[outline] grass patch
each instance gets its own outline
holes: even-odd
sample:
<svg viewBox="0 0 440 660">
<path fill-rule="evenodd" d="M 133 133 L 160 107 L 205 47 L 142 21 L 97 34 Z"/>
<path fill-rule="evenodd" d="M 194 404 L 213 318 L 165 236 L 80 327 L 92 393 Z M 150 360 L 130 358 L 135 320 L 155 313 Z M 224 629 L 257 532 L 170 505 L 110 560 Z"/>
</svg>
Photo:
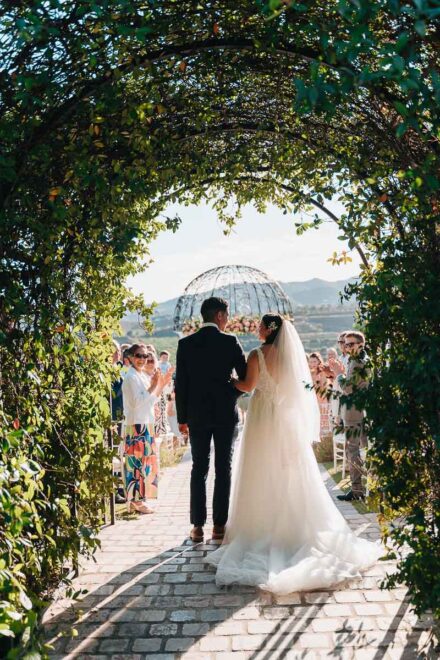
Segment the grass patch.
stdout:
<svg viewBox="0 0 440 660">
<path fill-rule="evenodd" d="M 327 462 L 333 461 L 333 437 L 331 433 L 326 436 L 321 438 L 321 442 L 313 444 L 313 449 L 318 463 L 323 463 L 327 464 Z"/>
<path fill-rule="evenodd" d="M 175 448 L 172 450 L 167 449 L 163 444 L 160 449 L 160 465 L 161 469 L 172 467 L 178 464 L 181 460 L 183 456 L 186 452 L 189 446 L 182 446 Z"/>
<path fill-rule="evenodd" d="M 139 518 L 139 514 L 133 511 L 129 512 L 127 509 L 127 503 L 121 503 L 119 504 L 115 504 L 115 514 L 117 520 L 135 520 Z"/>
<path fill-rule="evenodd" d="M 342 471 L 339 469 L 335 470 L 334 467 L 333 462 L 322 462 L 322 464 L 327 470 L 332 478 L 338 485 L 344 493 L 348 492 L 350 489 L 350 480 L 349 476 L 346 476 L 345 479 L 342 479 Z M 366 502 L 358 501 L 352 501 L 351 503 L 357 511 L 361 514 L 374 513 L 378 512 L 370 503 L 367 498 Z"/>
</svg>

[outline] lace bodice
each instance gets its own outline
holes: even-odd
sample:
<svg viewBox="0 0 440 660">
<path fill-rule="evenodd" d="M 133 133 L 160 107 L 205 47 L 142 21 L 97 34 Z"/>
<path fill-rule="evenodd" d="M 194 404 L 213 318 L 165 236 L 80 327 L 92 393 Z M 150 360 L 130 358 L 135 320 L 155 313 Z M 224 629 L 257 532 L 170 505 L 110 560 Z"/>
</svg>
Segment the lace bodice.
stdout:
<svg viewBox="0 0 440 660">
<path fill-rule="evenodd" d="M 276 386 L 275 382 L 271 376 L 267 368 L 266 363 L 263 352 L 260 348 L 256 348 L 259 364 L 259 377 L 255 389 L 256 391 L 261 392 L 266 396 L 271 397 L 275 394 Z"/>
</svg>

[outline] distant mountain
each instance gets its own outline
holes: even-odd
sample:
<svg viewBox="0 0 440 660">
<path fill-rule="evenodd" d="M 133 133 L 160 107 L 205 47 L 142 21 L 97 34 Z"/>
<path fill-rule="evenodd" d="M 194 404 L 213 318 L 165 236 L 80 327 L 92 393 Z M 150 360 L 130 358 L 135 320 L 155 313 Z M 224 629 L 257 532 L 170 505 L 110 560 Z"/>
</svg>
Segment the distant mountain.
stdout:
<svg viewBox="0 0 440 660">
<path fill-rule="evenodd" d="M 317 278 L 302 282 L 280 282 L 280 284 L 290 299 L 294 309 L 300 306 L 314 306 L 329 305 L 333 307 L 340 305 L 340 299 L 339 295 L 347 284 L 354 281 L 353 279 L 340 280 L 335 282 L 328 281 Z M 155 334 L 166 334 L 172 329 L 175 307 L 178 299 L 175 298 L 159 303 L 156 308 L 152 319 L 155 327 Z M 121 323 L 125 331 L 127 331 L 135 327 L 140 328 L 140 320 L 135 312 L 125 316 Z"/>
<path fill-rule="evenodd" d="M 340 304 L 340 299 L 339 295 L 347 284 L 354 281 L 355 278 L 336 281 L 335 282 L 323 280 L 318 278 L 314 278 L 303 282 L 279 282 L 292 302 L 293 306 L 300 305 L 336 305 Z"/>
</svg>

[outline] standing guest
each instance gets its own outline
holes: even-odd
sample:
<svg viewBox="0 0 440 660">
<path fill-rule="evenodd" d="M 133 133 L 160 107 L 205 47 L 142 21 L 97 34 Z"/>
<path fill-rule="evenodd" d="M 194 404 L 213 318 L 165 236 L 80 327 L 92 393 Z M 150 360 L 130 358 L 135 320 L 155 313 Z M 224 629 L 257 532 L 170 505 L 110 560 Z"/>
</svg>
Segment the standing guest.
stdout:
<svg viewBox="0 0 440 660">
<path fill-rule="evenodd" d="M 123 375 L 121 374 L 122 360 L 122 355 L 120 346 L 114 339 L 113 341 L 115 349 L 112 358 L 112 364 L 115 369 L 117 376 L 112 384 L 111 393 L 111 411 L 112 421 L 117 421 L 122 419 L 123 413 L 123 402 L 122 389 Z"/>
<path fill-rule="evenodd" d="M 128 508 L 142 514 L 154 513 L 152 509 L 147 506 L 147 493 L 155 493 L 157 489 L 157 480 L 158 474 L 156 448 L 154 440 L 154 418 L 153 407 L 167 382 L 158 369 L 149 378 L 143 369 L 147 356 L 144 346 L 140 344 L 134 344 L 130 349 L 131 366 L 128 370 L 122 385 L 125 418 L 121 462 L 123 467 L 126 497 Z"/>
<path fill-rule="evenodd" d="M 321 438 L 331 433 L 330 416 L 330 406 L 327 394 L 330 384 L 323 358 L 319 352 L 312 352 L 309 356 L 309 366 L 320 410 L 320 434 Z"/>
<path fill-rule="evenodd" d="M 117 341 L 116 340 L 112 340 L 113 345 L 114 347 L 114 351 L 112 355 L 112 363 L 113 365 L 117 365 L 121 361 L 122 355 L 121 351 L 121 347 Z"/>
<path fill-rule="evenodd" d="M 341 421 L 340 414 L 340 396 L 341 392 L 337 378 L 338 375 L 345 372 L 345 368 L 335 348 L 329 348 L 327 351 L 328 368 L 331 373 L 332 390 L 332 396 L 330 400 L 331 426 L 335 434 L 336 427 L 340 425 Z M 345 340 L 344 342 L 344 351 L 345 349 Z"/>
<path fill-rule="evenodd" d="M 333 374 L 332 378 L 334 379 L 335 375 L 333 371 L 332 365 L 337 361 L 339 360 L 337 350 L 332 347 L 327 349 L 327 364 L 329 369 L 332 373 Z"/>
<path fill-rule="evenodd" d="M 349 355 L 346 348 L 345 343 L 345 339 L 346 335 L 351 331 L 347 330 L 339 334 L 338 339 L 338 347 L 341 353 L 341 355 L 340 359 L 344 367 L 345 370 L 347 366 L 349 359 Z"/>
<path fill-rule="evenodd" d="M 154 373 L 154 372 L 158 370 L 158 362 L 156 354 L 148 349 L 146 345 L 142 345 L 146 355 L 144 370 L 147 375 L 151 377 Z"/>
<path fill-rule="evenodd" d="M 167 410 L 166 408 L 168 423 L 170 427 L 171 431 L 176 438 L 182 438 L 178 427 L 177 416 L 175 401 L 175 393 L 173 388 L 173 391 L 167 395 Z M 188 440 L 186 437 L 186 443 Z"/>
<path fill-rule="evenodd" d="M 169 359 L 170 355 L 168 351 L 161 351 L 159 355 L 159 367 L 163 375 L 164 374 L 171 368 L 172 365 L 169 361 Z"/>
<path fill-rule="evenodd" d="M 127 373 L 126 372 L 131 365 L 128 353 L 129 348 L 130 350 L 131 344 L 129 344 L 125 343 L 120 345 L 122 368 L 124 368 L 124 373 Z"/>
<path fill-rule="evenodd" d="M 122 434 L 122 421 L 124 413 L 123 406 L 123 396 L 122 391 L 123 379 L 122 366 L 123 368 L 122 355 L 122 345 L 120 346 L 117 341 L 113 340 L 115 348 L 112 358 L 112 364 L 115 369 L 116 377 L 112 384 L 111 391 L 111 404 L 112 432 L 111 436 L 112 448 L 115 438 L 120 438 Z M 115 502 L 119 504 L 127 502 L 126 501 L 123 487 L 118 487 L 115 496 Z"/>
<path fill-rule="evenodd" d="M 166 409 L 167 407 L 166 392 L 162 392 L 155 405 L 154 410 L 154 433 L 155 437 L 166 434 L 168 430 Z M 147 358 L 145 364 L 145 371 L 147 375 L 151 377 L 156 370 L 160 371 L 156 354 L 151 352 L 147 352 Z M 163 377 L 167 377 L 167 382 L 170 383 L 173 372 L 173 368 L 171 366 Z"/>
<path fill-rule="evenodd" d="M 334 383 L 333 391 L 334 395 L 333 400 L 334 401 L 332 409 L 335 423 L 338 427 L 341 423 L 340 409 L 341 409 L 340 399 L 342 392 L 339 383 L 338 375 L 345 374 L 348 365 L 349 355 L 345 346 L 345 338 L 349 330 L 340 333 L 337 342 L 341 354 L 338 358 L 338 362 L 329 359 L 330 366 L 333 370 L 336 376 Z"/>
<path fill-rule="evenodd" d="M 344 402 L 341 406 L 341 416 L 346 436 L 346 451 L 351 483 L 351 490 L 343 495 L 339 495 L 338 499 L 345 501 L 362 500 L 365 496 L 365 490 L 362 483 L 363 465 L 359 450 L 367 446 L 367 438 L 364 424 L 365 412 L 356 408 L 351 402 Z M 369 372 L 365 347 L 365 338 L 362 332 L 350 331 L 345 334 L 345 348 L 349 359 L 345 377 L 342 370 L 338 376 L 338 381 L 343 395 L 348 397 L 358 390 L 367 388 L 369 379 Z"/>
<path fill-rule="evenodd" d="M 121 376 L 123 377 L 125 376 L 131 366 L 131 362 L 130 351 L 131 347 L 130 346 L 122 351 L 122 357 Z"/>
</svg>

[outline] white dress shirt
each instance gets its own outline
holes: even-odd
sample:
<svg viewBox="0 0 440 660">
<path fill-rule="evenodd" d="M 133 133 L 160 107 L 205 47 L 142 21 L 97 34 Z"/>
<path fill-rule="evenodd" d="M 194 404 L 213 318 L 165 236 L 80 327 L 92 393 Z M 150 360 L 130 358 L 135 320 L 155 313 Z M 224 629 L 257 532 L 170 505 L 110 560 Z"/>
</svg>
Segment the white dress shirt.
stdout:
<svg viewBox="0 0 440 660">
<path fill-rule="evenodd" d="M 206 322 L 202 324 L 201 328 L 208 327 L 215 327 L 218 331 L 219 329 L 218 325 L 212 322 Z"/>
<path fill-rule="evenodd" d="M 148 389 L 150 386 L 150 378 L 145 372 L 137 371 L 134 367 L 130 367 L 124 378 L 122 386 L 124 414 L 124 420 L 126 425 L 154 423 L 154 404 L 158 401 L 158 397 L 150 393 Z"/>
</svg>

